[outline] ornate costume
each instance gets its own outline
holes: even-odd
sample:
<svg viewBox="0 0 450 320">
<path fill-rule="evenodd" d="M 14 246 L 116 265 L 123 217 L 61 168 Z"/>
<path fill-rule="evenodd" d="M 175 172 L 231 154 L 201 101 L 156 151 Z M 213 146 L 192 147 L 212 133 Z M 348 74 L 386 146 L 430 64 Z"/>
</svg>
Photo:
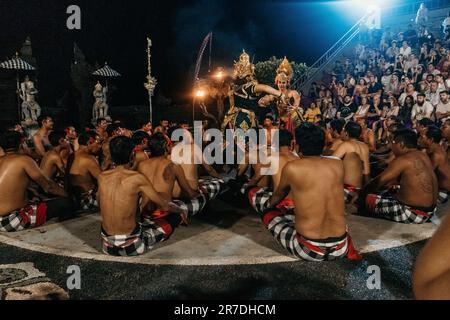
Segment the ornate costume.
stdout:
<svg viewBox="0 0 450 320">
<path fill-rule="evenodd" d="M 259 93 L 255 92 L 255 88 L 258 83 L 254 76 L 255 66 L 250 61 L 250 57 L 244 50 L 238 61 L 234 63 L 234 74 L 235 82 L 228 95 L 230 102 L 230 108 L 225 117 L 222 127 L 223 129 L 230 128 L 239 128 L 245 131 L 251 128 L 257 128 L 258 122 L 255 114 L 258 108 Z"/>
<path fill-rule="evenodd" d="M 288 89 L 288 87 L 293 76 L 293 69 L 287 58 L 285 57 L 280 65 L 277 70 L 277 75 L 275 79 L 275 83 L 278 87 L 280 91 L 286 95 L 286 100 L 279 99 L 276 104 L 281 127 L 283 127 L 295 135 L 295 129 L 300 123 L 304 121 L 302 116 L 304 111 L 299 107 L 300 101 L 300 97 L 297 91 Z"/>
</svg>

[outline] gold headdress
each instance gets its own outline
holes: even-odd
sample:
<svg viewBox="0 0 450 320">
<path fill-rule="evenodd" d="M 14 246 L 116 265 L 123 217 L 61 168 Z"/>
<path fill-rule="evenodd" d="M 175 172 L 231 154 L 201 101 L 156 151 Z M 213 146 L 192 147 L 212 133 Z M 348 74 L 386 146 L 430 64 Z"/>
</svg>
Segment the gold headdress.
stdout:
<svg viewBox="0 0 450 320">
<path fill-rule="evenodd" d="M 237 78 L 242 79 L 248 76 L 254 76 L 255 66 L 250 62 L 250 58 L 248 54 L 247 54 L 244 49 L 243 52 L 240 56 L 239 61 L 235 61 L 234 64 L 234 76 Z"/>
<path fill-rule="evenodd" d="M 293 69 L 287 58 L 285 57 L 280 65 L 277 70 L 277 75 L 275 79 L 275 83 L 277 83 L 277 81 L 283 81 L 290 82 L 290 81 L 292 78 L 294 71 L 293 73 Z"/>
<path fill-rule="evenodd" d="M 101 91 L 103 88 L 104 87 L 100 84 L 99 80 L 95 86 L 95 90 L 97 91 Z"/>
</svg>

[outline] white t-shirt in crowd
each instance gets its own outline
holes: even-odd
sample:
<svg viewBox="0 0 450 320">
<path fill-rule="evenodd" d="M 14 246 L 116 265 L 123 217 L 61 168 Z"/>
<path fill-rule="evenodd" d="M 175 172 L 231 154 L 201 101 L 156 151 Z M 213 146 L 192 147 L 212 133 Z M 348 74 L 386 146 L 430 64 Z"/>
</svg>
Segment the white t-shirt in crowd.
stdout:
<svg viewBox="0 0 450 320">
<path fill-rule="evenodd" d="M 430 102 L 426 101 L 422 104 L 424 105 L 420 106 L 416 103 L 413 107 L 412 109 L 411 118 L 412 120 L 417 119 L 415 120 L 420 120 L 424 118 L 431 118 L 434 109 Z"/>
<path fill-rule="evenodd" d="M 400 47 L 400 52 L 399 50 L 400 54 L 401 54 L 406 58 L 407 56 L 408 58 L 411 53 L 411 47 L 409 46 L 408 45 L 405 49 L 402 45 L 402 47 Z"/>
<path fill-rule="evenodd" d="M 436 109 L 436 114 L 437 112 L 444 113 L 450 112 L 450 100 L 445 104 L 440 101 L 437 106 Z"/>
</svg>

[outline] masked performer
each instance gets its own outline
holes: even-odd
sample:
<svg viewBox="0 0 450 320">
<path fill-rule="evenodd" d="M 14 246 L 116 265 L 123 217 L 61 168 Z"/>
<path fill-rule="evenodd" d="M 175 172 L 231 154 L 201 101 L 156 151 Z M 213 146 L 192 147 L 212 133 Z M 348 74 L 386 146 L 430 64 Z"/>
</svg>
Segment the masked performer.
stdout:
<svg viewBox="0 0 450 320">
<path fill-rule="evenodd" d="M 234 63 L 234 82 L 229 93 L 230 104 L 230 108 L 224 119 L 222 128 L 241 129 L 245 131 L 251 128 L 256 128 L 258 124 L 258 121 L 255 114 L 258 110 L 258 101 L 263 93 L 271 95 L 283 101 L 287 98 L 282 92 L 269 86 L 258 83 L 254 76 L 255 67 L 250 61 L 249 55 L 244 50 L 238 61 Z"/>
</svg>

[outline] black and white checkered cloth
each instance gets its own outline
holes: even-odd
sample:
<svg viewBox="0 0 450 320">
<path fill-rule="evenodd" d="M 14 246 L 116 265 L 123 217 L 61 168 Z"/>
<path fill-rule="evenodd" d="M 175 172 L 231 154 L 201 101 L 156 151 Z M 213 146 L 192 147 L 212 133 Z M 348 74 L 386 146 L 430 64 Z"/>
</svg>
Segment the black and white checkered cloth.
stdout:
<svg viewBox="0 0 450 320">
<path fill-rule="evenodd" d="M 7 61 L 5 61 L 0 64 L 0 68 L 15 70 L 35 70 L 35 68 L 31 65 L 25 61 L 18 57 Z"/>
<path fill-rule="evenodd" d="M 14 232 L 32 228 L 40 226 L 46 222 L 46 206 L 43 202 L 39 204 L 33 204 L 29 205 L 24 208 L 15 211 L 6 216 L 0 217 L 0 232 Z"/>
<path fill-rule="evenodd" d="M 96 190 L 90 190 L 90 191 L 79 194 L 76 193 L 74 196 L 77 206 L 78 204 L 80 208 L 82 210 L 89 210 L 96 209 L 99 207 L 98 203 L 96 199 Z"/>
<path fill-rule="evenodd" d="M 151 249 L 157 243 L 167 240 L 173 232 L 176 226 L 172 226 L 164 219 L 159 219 L 155 221 L 144 219 L 130 235 L 120 235 L 110 236 L 102 229 L 101 233 L 103 253 L 114 256 L 135 256 L 140 255 Z"/>
<path fill-rule="evenodd" d="M 269 191 L 269 188 L 255 187 L 251 187 L 250 189 L 245 186 L 241 189 L 241 193 L 246 194 L 246 192 L 248 196 L 248 200 L 251 206 L 260 214 L 262 214 L 267 208 L 268 201 L 272 195 L 272 192 Z"/>
<path fill-rule="evenodd" d="M 96 70 L 98 71 L 93 72 L 93 75 L 104 77 L 119 77 L 122 75 L 116 71 L 108 66 L 106 63 L 105 66 L 103 68 Z"/>
<path fill-rule="evenodd" d="M 349 238 L 347 234 L 339 238 L 329 239 L 322 241 L 315 241 L 307 239 L 298 234 L 295 228 L 295 216 L 292 210 L 284 215 L 279 211 L 274 210 L 266 213 L 263 217 L 263 222 L 277 242 L 291 254 L 298 258 L 309 261 L 327 261 L 334 260 L 345 257 L 347 255 L 349 247 Z"/>
<path fill-rule="evenodd" d="M 368 194 L 365 200 L 366 208 L 366 212 L 373 216 L 407 224 L 422 224 L 430 221 L 436 211 L 436 207 L 433 211 L 426 212 L 416 209 L 401 203 L 389 193 L 384 193 L 379 195 L 373 194 Z"/>
<path fill-rule="evenodd" d="M 450 192 L 444 189 L 440 189 L 439 191 L 438 198 L 438 204 L 446 204 L 450 197 Z"/>
<path fill-rule="evenodd" d="M 200 195 L 192 199 L 183 200 L 175 199 L 172 201 L 178 205 L 188 213 L 188 217 L 189 219 L 202 211 L 206 205 L 208 201 L 212 200 L 218 196 L 225 181 L 219 179 L 211 178 L 207 178 L 203 179 L 199 179 L 199 182 L 202 187 L 200 191 Z"/>
</svg>

